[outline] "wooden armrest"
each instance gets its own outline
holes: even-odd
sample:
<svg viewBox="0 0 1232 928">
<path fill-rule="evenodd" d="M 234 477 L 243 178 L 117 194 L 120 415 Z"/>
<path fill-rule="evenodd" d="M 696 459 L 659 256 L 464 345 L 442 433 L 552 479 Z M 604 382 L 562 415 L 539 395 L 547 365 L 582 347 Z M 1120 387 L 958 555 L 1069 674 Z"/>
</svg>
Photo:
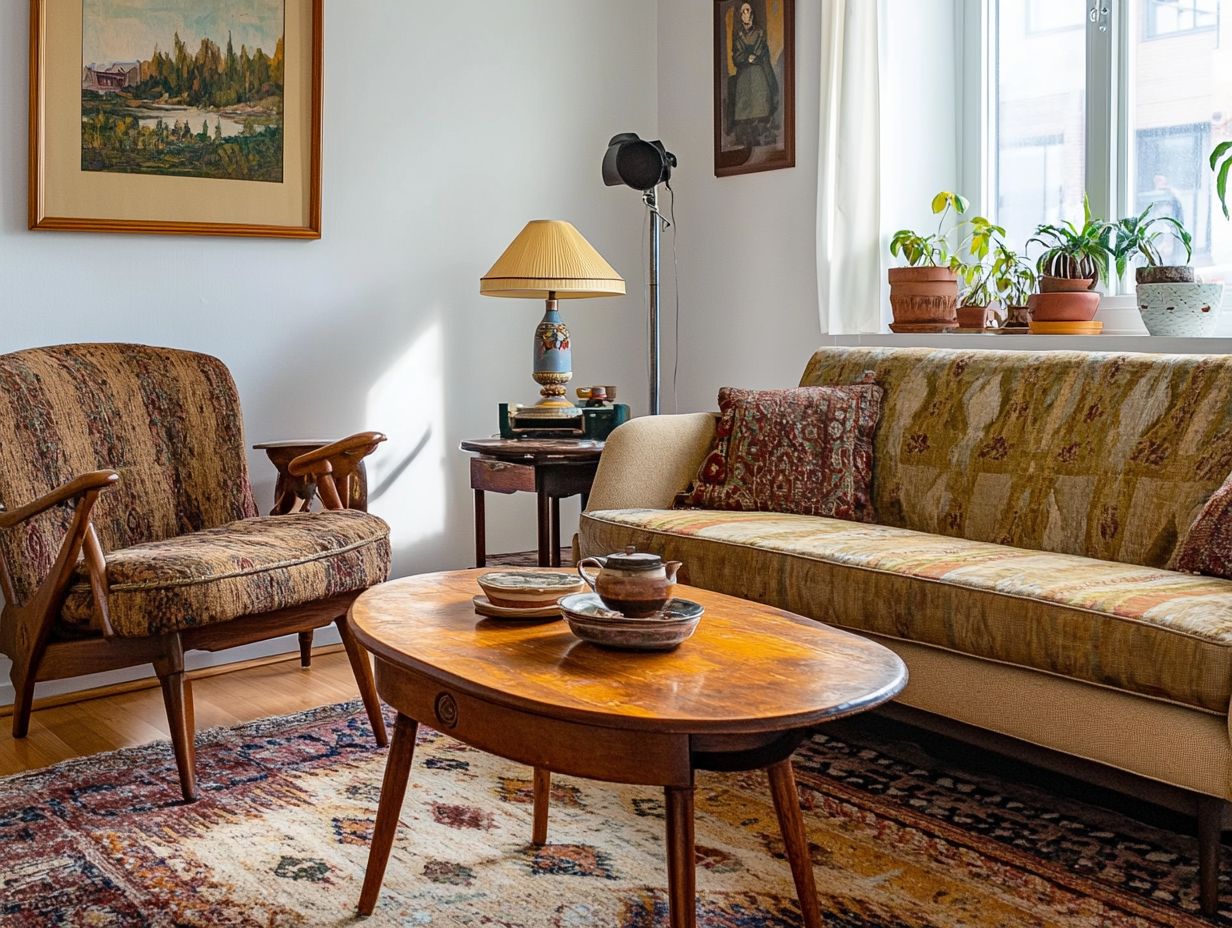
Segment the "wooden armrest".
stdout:
<svg viewBox="0 0 1232 928">
<path fill-rule="evenodd" d="M 0 510 L 0 529 L 11 528 L 53 507 L 106 488 L 118 482 L 120 478 L 117 472 L 110 470 L 100 470 L 84 474 L 38 499 L 14 510 Z"/>
<path fill-rule="evenodd" d="M 288 473 L 295 476 L 320 476 L 333 473 L 336 466 L 342 462 L 336 459 L 345 458 L 357 461 L 372 453 L 378 445 L 386 440 L 386 436 L 378 431 L 359 433 L 313 450 L 294 458 L 287 466 Z"/>
</svg>

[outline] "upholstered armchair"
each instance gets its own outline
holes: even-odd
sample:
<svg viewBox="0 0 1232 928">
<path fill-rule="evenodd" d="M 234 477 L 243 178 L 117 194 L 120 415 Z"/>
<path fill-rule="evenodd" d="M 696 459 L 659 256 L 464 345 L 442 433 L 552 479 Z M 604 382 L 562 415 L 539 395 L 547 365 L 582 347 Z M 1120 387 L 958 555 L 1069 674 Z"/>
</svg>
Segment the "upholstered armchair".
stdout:
<svg viewBox="0 0 1232 928">
<path fill-rule="evenodd" d="M 372 431 L 308 452 L 288 468 L 326 509 L 259 517 L 250 485 L 237 389 L 226 367 L 217 359 L 192 352 L 122 344 L 85 344 L 26 350 L 0 357 L 0 584 L 5 602 L 0 618 L 0 650 L 11 659 L 14 691 L 13 735 L 21 739 L 27 732 L 36 683 L 150 663 L 160 680 L 184 799 L 196 799 L 192 700 L 183 654 L 192 649 L 215 651 L 298 632 L 302 637 L 331 622 L 338 627 L 379 745 L 387 738 L 367 656 L 351 635 L 345 613 L 362 590 L 387 578 L 390 561 L 389 528 L 380 518 L 342 507 L 356 462 L 385 439 Z"/>
</svg>

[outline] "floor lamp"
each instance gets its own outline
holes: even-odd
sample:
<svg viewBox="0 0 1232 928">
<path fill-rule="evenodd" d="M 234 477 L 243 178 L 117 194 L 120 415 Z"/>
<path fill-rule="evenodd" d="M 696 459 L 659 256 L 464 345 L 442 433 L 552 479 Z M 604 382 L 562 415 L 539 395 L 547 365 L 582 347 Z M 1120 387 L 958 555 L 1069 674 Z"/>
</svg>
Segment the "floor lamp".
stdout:
<svg viewBox="0 0 1232 928">
<path fill-rule="evenodd" d="M 621 133 L 611 139 L 602 164 L 602 177 L 607 186 L 625 185 L 641 191 L 650 215 L 649 258 L 649 413 L 656 416 L 660 411 L 660 333 L 659 270 L 660 236 L 664 220 L 658 209 L 657 188 L 659 184 L 667 182 L 677 162 L 676 156 L 667 151 L 661 141 L 644 141 L 634 133 Z"/>
</svg>

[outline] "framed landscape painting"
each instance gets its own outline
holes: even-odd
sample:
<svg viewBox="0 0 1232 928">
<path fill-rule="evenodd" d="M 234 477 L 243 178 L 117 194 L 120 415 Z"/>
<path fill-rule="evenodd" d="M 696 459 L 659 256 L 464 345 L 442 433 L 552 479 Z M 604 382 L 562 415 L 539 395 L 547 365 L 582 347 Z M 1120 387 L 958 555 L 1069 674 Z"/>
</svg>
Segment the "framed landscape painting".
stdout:
<svg viewBox="0 0 1232 928">
<path fill-rule="evenodd" d="M 322 0 L 31 0 L 29 228 L 33 229 L 320 238 L 321 229 Z"/>
<path fill-rule="evenodd" d="M 714 174 L 720 177 L 795 166 L 795 131 L 794 0 L 714 0 Z"/>
</svg>

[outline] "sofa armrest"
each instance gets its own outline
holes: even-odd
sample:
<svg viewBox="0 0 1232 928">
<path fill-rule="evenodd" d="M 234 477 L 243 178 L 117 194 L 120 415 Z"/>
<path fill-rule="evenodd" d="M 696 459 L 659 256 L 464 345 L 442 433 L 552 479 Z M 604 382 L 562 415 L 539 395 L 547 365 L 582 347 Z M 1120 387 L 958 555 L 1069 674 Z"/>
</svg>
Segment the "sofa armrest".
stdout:
<svg viewBox="0 0 1232 928">
<path fill-rule="evenodd" d="M 635 418 L 621 425 L 609 437 L 602 454 L 586 511 L 627 508 L 670 508 L 676 495 L 690 484 L 713 442 L 716 418 L 712 412 Z"/>
</svg>

